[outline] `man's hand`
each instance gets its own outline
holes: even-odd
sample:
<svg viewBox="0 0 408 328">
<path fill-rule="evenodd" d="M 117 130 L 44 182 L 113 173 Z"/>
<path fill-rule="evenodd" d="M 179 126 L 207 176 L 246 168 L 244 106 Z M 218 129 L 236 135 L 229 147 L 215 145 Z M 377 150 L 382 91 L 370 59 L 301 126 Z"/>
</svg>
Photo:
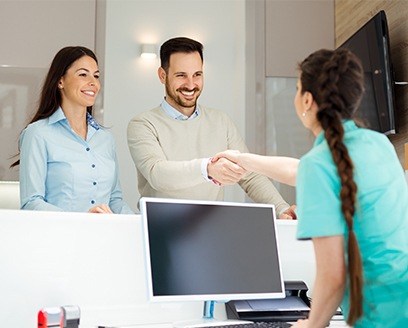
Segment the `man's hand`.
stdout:
<svg viewBox="0 0 408 328">
<path fill-rule="evenodd" d="M 239 156 L 241 153 L 237 150 L 227 150 L 216 154 L 212 159 L 214 162 L 221 158 L 225 158 L 236 164 L 241 165 L 239 162 Z"/>
<path fill-rule="evenodd" d="M 295 214 L 296 205 L 293 205 L 279 215 L 279 219 L 293 220 L 297 219 L 296 212 Z"/>
<path fill-rule="evenodd" d="M 225 158 L 218 158 L 216 161 L 210 160 L 207 167 L 208 177 L 213 179 L 221 185 L 231 185 L 241 180 L 247 172 L 243 168 Z"/>
</svg>

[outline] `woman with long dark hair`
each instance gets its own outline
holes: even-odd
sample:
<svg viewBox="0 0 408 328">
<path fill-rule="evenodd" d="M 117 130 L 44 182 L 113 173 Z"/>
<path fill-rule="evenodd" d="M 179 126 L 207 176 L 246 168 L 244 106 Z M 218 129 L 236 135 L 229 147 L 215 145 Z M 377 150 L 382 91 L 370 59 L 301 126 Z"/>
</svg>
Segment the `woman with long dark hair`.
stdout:
<svg viewBox="0 0 408 328">
<path fill-rule="evenodd" d="M 133 213 L 123 200 L 119 182 L 114 139 L 110 133 L 96 122 L 92 116 L 92 108 L 100 88 L 98 63 L 95 54 L 85 47 L 76 46 L 62 48 L 54 57 L 43 86 L 37 111 L 28 125 L 22 132 L 19 145 L 20 157 L 12 166 L 20 165 L 20 188 L 21 208 L 32 210 L 67 211 L 101 213 Z"/>
<path fill-rule="evenodd" d="M 297 114 L 304 126 L 316 136 L 313 148 L 299 161 L 293 158 L 271 157 L 227 151 L 217 157 L 227 157 L 249 171 L 257 171 L 284 183 L 296 185 L 298 228 L 298 239 L 312 239 L 315 251 L 317 270 L 312 299 L 312 307 L 308 320 L 300 320 L 294 327 L 325 328 L 340 303 L 348 325 L 356 327 L 408 327 L 408 190 L 403 171 L 393 146 L 384 135 L 370 130 L 358 127 L 353 118 L 364 92 L 363 71 L 359 59 L 347 49 L 318 50 L 299 64 L 300 75 L 294 102 Z"/>
</svg>

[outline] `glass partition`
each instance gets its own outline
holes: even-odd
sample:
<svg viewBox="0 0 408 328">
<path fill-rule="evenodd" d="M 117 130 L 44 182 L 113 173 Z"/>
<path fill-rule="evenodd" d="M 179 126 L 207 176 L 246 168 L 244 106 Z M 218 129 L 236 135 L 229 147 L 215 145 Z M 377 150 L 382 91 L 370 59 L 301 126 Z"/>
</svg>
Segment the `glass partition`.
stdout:
<svg viewBox="0 0 408 328">
<path fill-rule="evenodd" d="M 12 157 L 18 153 L 18 140 L 20 132 L 27 124 L 36 110 L 37 103 L 39 96 L 41 86 L 46 73 L 48 69 L 42 68 L 36 68 L 0 66 L 0 161 L 0 180 L 13 181 L 18 181 L 18 169 L 10 169 L 8 166 L 18 158 Z"/>
<path fill-rule="evenodd" d="M 296 86 L 297 78 L 267 77 L 266 80 L 266 154 L 270 155 L 287 156 L 299 158 L 305 154 L 312 146 L 314 141 L 314 137 L 311 132 L 304 127 L 297 116 L 294 105 L 294 99 L 296 92 Z M 275 183 L 275 185 L 285 200 L 291 204 L 295 204 L 295 188 L 283 184 Z"/>
</svg>

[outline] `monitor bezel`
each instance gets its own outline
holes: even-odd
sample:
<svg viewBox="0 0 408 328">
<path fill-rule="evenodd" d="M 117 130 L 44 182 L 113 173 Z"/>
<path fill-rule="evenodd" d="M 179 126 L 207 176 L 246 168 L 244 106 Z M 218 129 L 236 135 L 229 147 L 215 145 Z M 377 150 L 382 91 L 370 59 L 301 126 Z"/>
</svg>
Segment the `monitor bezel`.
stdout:
<svg viewBox="0 0 408 328">
<path fill-rule="evenodd" d="M 146 271 L 148 297 L 149 301 L 155 302 L 178 301 L 222 301 L 239 300 L 262 299 L 277 299 L 285 297 L 285 290 L 280 255 L 278 235 L 276 225 L 276 213 L 275 206 L 271 204 L 251 203 L 244 203 L 220 201 L 188 200 L 161 198 L 142 197 L 140 200 L 140 208 L 142 220 L 144 251 L 144 256 Z M 164 296 L 160 295 L 154 295 L 153 289 L 152 272 L 150 257 L 150 249 L 148 227 L 146 213 L 146 204 L 150 202 L 161 203 L 167 203 L 190 204 L 225 206 L 258 207 L 271 208 L 273 215 L 273 226 L 276 236 L 275 240 L 278 257 L 280 284 L 280 291 L 278 292 L 253 293 L 221 294 L 180 295 L 168 295 Z"/>
</svg>

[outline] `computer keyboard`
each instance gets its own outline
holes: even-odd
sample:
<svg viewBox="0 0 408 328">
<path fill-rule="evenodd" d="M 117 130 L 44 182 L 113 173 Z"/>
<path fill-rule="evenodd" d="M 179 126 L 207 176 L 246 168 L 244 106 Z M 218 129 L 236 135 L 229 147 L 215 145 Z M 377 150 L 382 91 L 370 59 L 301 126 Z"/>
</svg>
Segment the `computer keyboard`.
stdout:
<svg viewBox="0 0 408 328">
<path fill-rule="evenodd" d="M 226 325 L 222 325 L 218 326 L 218 324 L 216 327 L 212 326 L 200 327 L 201 328 L 287 328 L 292 326 L 291 324 L 284 322 L 256 322 L 252 323 L 240 324 Z"/>
</svg>

